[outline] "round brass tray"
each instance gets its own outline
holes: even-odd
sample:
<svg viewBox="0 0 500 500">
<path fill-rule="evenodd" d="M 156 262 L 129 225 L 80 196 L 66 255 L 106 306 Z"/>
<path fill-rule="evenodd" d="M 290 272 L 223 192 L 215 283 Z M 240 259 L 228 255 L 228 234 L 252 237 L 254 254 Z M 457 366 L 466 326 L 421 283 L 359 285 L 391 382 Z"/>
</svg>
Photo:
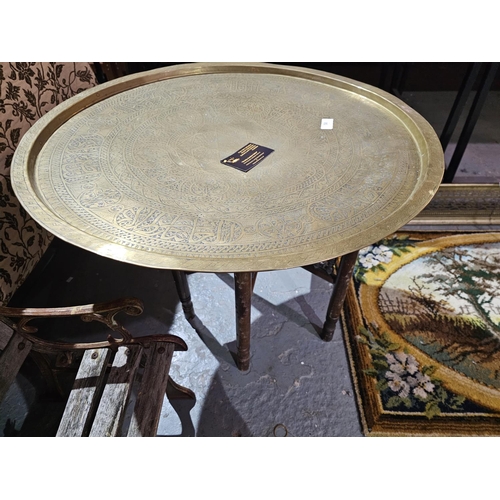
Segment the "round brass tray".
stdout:
<svg viewBox="0 0 500 500">
<path fill-rule="evenodd" d="M 431 199 L 439 187 L 444 167 L 443 153 L 435 132 L 420 115 L 393 96 L 368 85 L 320 71 L 269 64 L 202 64 L 179 65 L 124 77 L 85 91 L 54 108 L 35 124 L 22 139 L 12 162 L 12 181 L 17 196 L 34 219 L 59 238 L 104 256 L 148 267 L 184 270 L 237 272 L 292 268 L 326 260 L 363 247 L 394 232 L 417 215 Z M 275 151 L 246 173 L 220 162 L 251 142 Z M 333 119 L 333 127 L 322 128 L 322 119 Z"/>
</svg>

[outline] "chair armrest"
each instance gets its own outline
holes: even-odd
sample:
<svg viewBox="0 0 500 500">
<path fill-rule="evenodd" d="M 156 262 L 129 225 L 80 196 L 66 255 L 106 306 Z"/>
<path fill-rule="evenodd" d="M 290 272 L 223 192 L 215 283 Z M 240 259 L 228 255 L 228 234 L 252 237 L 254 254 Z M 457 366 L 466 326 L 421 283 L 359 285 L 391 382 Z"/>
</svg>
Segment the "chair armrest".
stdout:
<svg viewBox="0 0 500 500">
<path fill-rule="evenodd" d="M 144 308 L 142 301 L 135 298 L 124 298 L 103 303 L 55 308 L 16 308 L 0 306 L 0 318 L 21 318 L 11 326 L 21 335 L 32 343 L 34 351 L 51 354 L 55 352 L 108 347 L 116 350 L 120 345 L 139 344 L 147 346 L 152 342 L 169 342 L 175 344 L 175 350 L 188 350 L 185 342 L 178 337 L 171 335 L 156 335 L 133 337 L 130 333 L 115 317 L 120 312 L 135 316 L 140 315 Z M 99 321 L 118 334 L 118 338 L 109 334 L 107 340 L 98 342 L 66 342 L 48 341 L 32 335 L 37 332 L 37 328 L 27 324 L 28 322 L 37 319 L 51 317 L 70 317 L 75 316 L 86 322 Z"/>
<path fill-rule="evenodd" d="M 124 310 L 127 314 L 134 315 L 140 315 L 143 311 L 143 303 L 139 299 L 133 298 L 124 298 L 108 302 L 95 304 L 52 308 L 16 308 L 0 306 L 0 316 L 11 317 L 27 317 L 31 318 L 81 316 L 97 314 L 111 313 L 115 314 Z"/>
</svg>

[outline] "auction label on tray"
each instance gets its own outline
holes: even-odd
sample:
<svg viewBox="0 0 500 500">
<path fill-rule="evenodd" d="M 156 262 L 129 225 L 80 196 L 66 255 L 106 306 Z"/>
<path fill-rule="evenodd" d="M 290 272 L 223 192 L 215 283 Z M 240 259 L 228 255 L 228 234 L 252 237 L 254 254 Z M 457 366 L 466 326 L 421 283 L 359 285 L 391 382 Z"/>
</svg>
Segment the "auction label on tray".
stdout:
<svg viewBox="0 0 500 500">
<path fill-rule="evenodd" d="M 252 143 L 249 143 L 238 151 L 222 160 L 221 161 L 222 164 L 231 166 L 243 172 L 247 172 L 258 164 L 275 150 Z"/>
<path fill-rule="evenodd" d="M 329 130 L 333 129 L 334 118 L 323 118 L 321 121 L 321 129 L 324 130 Z"/>
</svg>

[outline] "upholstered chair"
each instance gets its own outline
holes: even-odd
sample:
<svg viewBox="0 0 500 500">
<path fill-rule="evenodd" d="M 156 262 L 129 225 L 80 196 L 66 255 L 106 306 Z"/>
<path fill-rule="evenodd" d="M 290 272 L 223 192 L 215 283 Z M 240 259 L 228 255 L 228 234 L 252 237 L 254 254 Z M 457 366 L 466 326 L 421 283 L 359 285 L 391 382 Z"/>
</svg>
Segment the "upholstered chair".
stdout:
<svg viewBox="0 0 500 500">
<path fill-rule="evenodd" d="M 52 239 L 52 235 L 38 225 L 26 212 L 14 195 L 10 180 L 10 167 L 14 152 L 22 137 L 37 120 L 55 106 L 70 97 L 97 84 L 95 76 L 89 63 L 62 63 L 2 62 L 0 66 L 0 305 L 5 305 L 37 264 L 48 247 Z"/>
</svg>

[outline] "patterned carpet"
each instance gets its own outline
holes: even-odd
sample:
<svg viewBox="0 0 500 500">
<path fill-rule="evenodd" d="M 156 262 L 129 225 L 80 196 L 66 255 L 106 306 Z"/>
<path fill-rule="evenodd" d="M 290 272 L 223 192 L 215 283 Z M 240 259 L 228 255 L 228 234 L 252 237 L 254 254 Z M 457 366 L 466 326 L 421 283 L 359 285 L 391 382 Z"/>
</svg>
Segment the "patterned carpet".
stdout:
<svg viewBox="0 0 500 500">
<path fill-rule="evenodd" d="M 344 332 L 364 433 L 369 436 L 477 436 L 500 435 L 500 233 L 455 234 L 451 233 L 398 233 L 360 252 L 353 282 L 347 296 L 343 317 Z"/>
</svg>

